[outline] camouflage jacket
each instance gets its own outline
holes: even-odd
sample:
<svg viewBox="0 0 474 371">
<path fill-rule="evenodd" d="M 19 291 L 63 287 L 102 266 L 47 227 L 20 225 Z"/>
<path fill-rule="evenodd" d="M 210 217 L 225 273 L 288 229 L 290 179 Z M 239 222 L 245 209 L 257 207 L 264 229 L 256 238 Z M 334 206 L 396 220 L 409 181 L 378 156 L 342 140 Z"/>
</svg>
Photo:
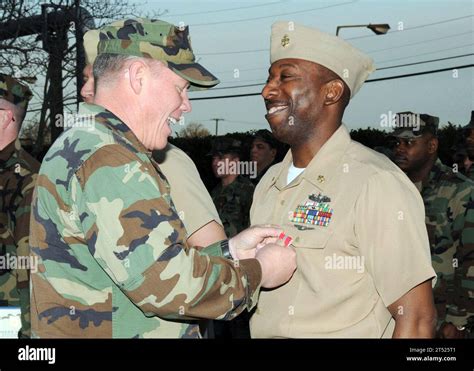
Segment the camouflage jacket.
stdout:
<svg viewBox="0 0 474 371">
<path fill-rule="evenodd" d="M 224 227 L 226 235 L 230 237 L 234 236 L 246 228 L 250 225 L 249 213 L 252 202 L 254 187 L 250 180 L 240 175 L 232 182 L 232 183 L 224 187 L 223 187 L 221 182 L 212 190 L 211 195 Z"/>
<path fill-rule="evenodd" d="M 32 335 L 36 337 L 71 337 L 130 338 L 200 337 L 196 318 L 231 319 L 246 308 L 250 308 L 255 304 L 262 272 L 256 259 L 243 260 L 238 264 L 223 258 L 219 243 L 199 251 L 186 245 L 186 232 L 170 198 L 168 183 L 151 155 L 138 140 L 129 128 L 112 113 L 99 106 L 83 105 L 81 114 L 94 112 L 93 124 L 81 124 L 66 130 L 51 147 L 44 159 L 39 175 L 32 206 L 31 243 L 32 252 L 39 257 L 38 273 L 32 275 L 31 309 L 32 319 Z"/>
<path fill-rule="evenodd" d="M 474 181 L 474 165 L 470 167 L 466 174 L 465 174 L 467 178 L 468 178 L 472 181 Z"/>
<path fill-rule="evenodd" d="M 40 165 L 34 158 L 21 148 L 19 140 L 18 139 L 0 151 L 0 254 L 5 262 L 15 256 L 16 264 L 11 270 L 8 266 L 0 267 L 0 306 L 21 306 L 21 317 L 22 327 L 20 337 L 30 337 L 29 274 L 29 266 L 24 264 L 30 253 L 29 248 L 29 229 L 31 200 L 37 173 Z"/>
<path fill-rule="evenodd" d="M 461 174 L 455 173 L 438 159 L 432 169 L 427 180 L 423 185 L 421 193 L 425 204 L 426 220 L 432 256 L 432 263 L 438 277 L 434 292 L 435 303 L 437 308 L 439 324 L 445 321 L 458 325 L 465 325 L 468 318 L 474 314 L 473 298 L 474 292 L 473 262 L 474 258 L 474 183 Z"/>
</svg>

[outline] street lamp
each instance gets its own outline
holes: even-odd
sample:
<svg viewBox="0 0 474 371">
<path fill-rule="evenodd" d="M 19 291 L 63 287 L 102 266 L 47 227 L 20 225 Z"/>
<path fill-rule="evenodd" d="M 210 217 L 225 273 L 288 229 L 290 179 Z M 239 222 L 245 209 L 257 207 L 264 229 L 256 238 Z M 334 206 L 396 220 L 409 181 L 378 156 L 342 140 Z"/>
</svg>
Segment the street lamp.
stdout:
<svg viewBox="0 0 474 371">
<path fill-rule="evenodd" d="M 338 26 L 336 32 L 336 36 L 338 36 L 340 28 L 353 28 L 364 27 L 368 28 L 378 35 L 386 34 L 390 28 L 389 24 L 364 24 L 360 25 L 348 25 Z"/>
</svg>

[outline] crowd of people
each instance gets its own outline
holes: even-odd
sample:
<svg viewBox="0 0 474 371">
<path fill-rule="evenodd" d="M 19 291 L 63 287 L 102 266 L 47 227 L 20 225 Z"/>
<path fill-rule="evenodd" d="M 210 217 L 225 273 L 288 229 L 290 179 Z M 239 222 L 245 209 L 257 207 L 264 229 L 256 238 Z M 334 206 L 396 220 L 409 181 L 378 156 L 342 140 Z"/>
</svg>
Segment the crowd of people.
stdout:
<svg viewBox="0 0 474 371">
<path fill-rule="evenodd" d="M 413 112 L 399 112 L 386 142 L 393 146 L 387 156 L 353 141 L 343 120 L 344 112 L 375 67 L 371 58 L 342 39 L 293 22 L 278 21 L 271 28 L 269 77 L 262 92 L 270 130 L 255 131 L 249 153 L 243 153 L 243 142 L 230 137 L 216 137 L 209 152 L 217 185 L 209 194 L 192 159 L 184 151 L 168 143 L 172 125 L 192 109 L 187 88 L 211 89 L 220 81 L 195 60 L 187 27 L 178 27 L 160 20 L 139 18 L 116 21 L 84 34 L 84 46 L 87 58 L 78 117 L 94 117 L 87 125 L 72 125 L 52 144 L 41 165 L 22 149 L 18 137 L 32 94 L 28 86 L 13 77 L 0 73 L 0 255 L 31 259 L 33 267 L 0 267 L 0 307 L 21 307 L 21 327 L 18 337 L 143 338 L 359 338 L 412 337 L 472 338 L 474 318 L 474 228 L 474 115 L 463 129 L 464 141 L 456 155 L 463 166 L 448 167 L 439 160 L 439 117 Z M 282 161 L 277 162 L 277 150 L 282 143 L 290 147 Z"/>
</svg>

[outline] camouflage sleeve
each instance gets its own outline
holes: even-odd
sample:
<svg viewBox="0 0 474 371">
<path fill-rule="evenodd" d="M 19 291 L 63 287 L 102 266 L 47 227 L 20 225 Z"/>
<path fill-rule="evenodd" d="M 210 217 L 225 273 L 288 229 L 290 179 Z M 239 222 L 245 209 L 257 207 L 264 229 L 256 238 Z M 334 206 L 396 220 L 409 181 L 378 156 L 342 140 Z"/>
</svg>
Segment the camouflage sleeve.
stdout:
<svg viewBox="0 0 474 371">
<path fill-rule="evenodd" d="M 224 258 L 206 253 L 221 255 L 220 249 L 213 245 L 200 252 L 196 249 L 187 247 L 184 241 L 185 235 L 182 223 L 176 212 L 160 189 L 160 179 L 155 169 L 136 155 L 120 145 L 107 145 L 99 150 L 83 164 L 72 181 L 73 196 L 83 228 L 90 252 L 98 263 L 130 300 L 148 316 L 156 315 L 168 319 L 190 319 L 197 318 L 220 319 L 231 319 L 246 308 L 250 309 L 255 305 L 261 278 L 261 267 L 256 259 L 243 260 L 238 264 Z"/>
<path fill-rule="evenodd" d="M 453 288 L 452 286 L 453 294 L 447 296 L 446 322 L 451 322 L 456 325 L 466 325 L 468 318 L 474 316 L 474 270 L 474 187 L 472 182 L 464 182 L 460 187 L 456 196 L 449 200 L 449 208 L 452 212 L 453 227 L 452 234 L 456 248 L 453 263 L 454 271 Z"/>
<path fill-rule="evenodd" d="M 16 271 L 17 289 L 19 294 L 21 313 L 21 319 L 22 327 L 20 336 L 25 337 L 30 337 L 31 330 L 30 315 L 30 306 L 29 283 L 30 279 L 29 262 L 30 249 L 29 242 L 29 237 L 30 215 L 32 198 L 36 176 L 36 174 L 25 177 L 23 180 L 21 195 L 17 200 L 15 216 L 14 237 L 16 245 L 17 259 L 17 267 Z"/>
</svg>

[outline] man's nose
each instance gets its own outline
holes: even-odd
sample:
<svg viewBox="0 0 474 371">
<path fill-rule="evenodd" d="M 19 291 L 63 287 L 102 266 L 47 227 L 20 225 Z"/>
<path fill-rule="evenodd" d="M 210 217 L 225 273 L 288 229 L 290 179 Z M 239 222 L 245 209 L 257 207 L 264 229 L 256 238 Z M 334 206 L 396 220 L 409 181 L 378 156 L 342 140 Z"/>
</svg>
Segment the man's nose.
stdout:
<svg viewBox="0 0 474 371">
<path fill-rule="evenodd" d="M 184 95 L 182 104 L 180 108 L 183 113 L 187 113 L 191 112 L 192 109 L 191 104 L 189 99 L 187 90 L 186 89 L 183 93 Z"/>
<path fill-rule="evenodd" d="M 268 81 L 265 85 L 261 93 L 262 97 L 265 99 L 271 99 L 271 98 L 276 96 L 277 94 L 276 84 L 274 82 L 270 81 Z"/>
</svg>

